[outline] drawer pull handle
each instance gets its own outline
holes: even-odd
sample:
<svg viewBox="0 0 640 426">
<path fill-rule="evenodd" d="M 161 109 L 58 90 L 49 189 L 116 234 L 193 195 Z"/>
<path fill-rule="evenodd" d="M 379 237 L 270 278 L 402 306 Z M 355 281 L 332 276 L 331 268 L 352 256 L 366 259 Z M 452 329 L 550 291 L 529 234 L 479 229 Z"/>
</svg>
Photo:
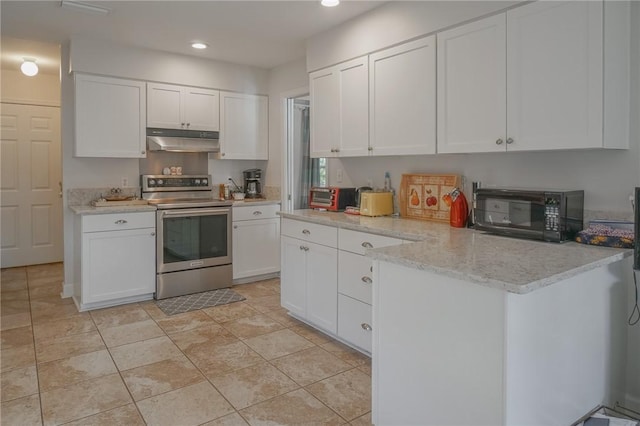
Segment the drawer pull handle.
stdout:
<svg viewBox="0 0 640 426">
<path fill-rule="evenodd" d="M 371 278 L 367 276 L 364 276 L 360 279 L 365 283 L 370 284 L 372 283 L 372 279 Z"/>
<path fill-rule="evenodd" d="M 124 224 L 128 223 L 127 220 L 126 220 L 121 219 L 114 222 L 116 224 Z"/>
<path fill-rule="evenodd" d="M 370 266 L 369 270 L 370 268 L 370 272 L 373 272 L 373 266 Z"/>
<path fill-rule="evenodd" d="M 304 246 L 300 246 L 300 250 L 308 251 L 309 249 L 309 247 Z"/>
<path fill-rule="evenodd" d="M 307 229 L 303 229 L 302 232 L 305 235 L 310 235 L 310 231 Z"/>
<path fill-rule="evenodd" d="M 253 214 L 255 216 L 262 215 L 262 212 L 260 211 L 254 211 Z"/>
<path fill-rule="evenodd" d="M 362 243 L 361 246 L 365 248 L 373 248 L 373 245 L 369 242 L 366 241 Z"/>
<path fill-rule="evenodd" d="M 361 326 L 362 329 L 367 331 L 371 331 L 372 329 L 372 328 L 369 324 L 365 323 L 362 323 Z"/>
</svg>

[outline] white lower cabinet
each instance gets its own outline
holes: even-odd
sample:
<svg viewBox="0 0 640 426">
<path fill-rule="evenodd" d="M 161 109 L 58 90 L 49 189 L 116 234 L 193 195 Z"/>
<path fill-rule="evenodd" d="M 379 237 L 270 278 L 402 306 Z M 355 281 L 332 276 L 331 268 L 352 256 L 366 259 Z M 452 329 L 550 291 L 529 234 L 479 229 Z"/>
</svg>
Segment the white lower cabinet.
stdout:
<svg viewBox="0 0 640 426">
<path fill-rule="evenodd" d="M 372 348 L 372 306 L 342 294 L 338 294 L 338 336 L 344 340 L 370 353 Z"/>
<path fill-rule="evenodd" d="M 280 271 L 280 221 L 276 213 L 279 209 L 279 205 L 240 206 L 233 206 L 232 250 L 233 256 L 233 279 L 245 281 L 251 277 L 259 277 L 269 274 L 274 274 Z"/>
<path fill-rule="evenodd" d="M 76 249 L 80 257 L 80 292 L 76 291 L 80 310 L 84 310 L 124 303 L 145 298 L 150 299 L 155 291 L 155 261 L 156 257 L 155 212 L 137 212 L 120 214 L 88 215 L 80 217 L 76 240 L 78 245 Z"/>
</svg>

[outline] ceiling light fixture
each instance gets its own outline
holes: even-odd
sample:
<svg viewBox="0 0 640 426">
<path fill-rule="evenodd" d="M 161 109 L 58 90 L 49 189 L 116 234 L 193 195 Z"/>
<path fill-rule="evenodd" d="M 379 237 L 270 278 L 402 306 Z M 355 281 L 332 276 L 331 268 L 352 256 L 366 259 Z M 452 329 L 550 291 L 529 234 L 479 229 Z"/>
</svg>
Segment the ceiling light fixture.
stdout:
<svg viewBox="0 0 640 426">
<path fill-rule="evenodd" d="M 193 42 L 191 46 L 196 49 L 205 49 L 209 46 L 205 43 L 199 42 Z"/>
<path fill-rule="evenodd" d="M 327 7 L 334 7 L 340 4 L 340 0 L 321 0 L 321 5 Z"/>
<path fill-rule="evenodd" d="M 69 0 L 61 0 L 60 4 L 61 7 L 73 10 L 90 13 L 97 14 L 105 15 L 109 13 L 111 9 L 109 9 L 92 4 L 77 1 Z"/>
<path fill-rule="evenodd" d="M 23 58 L 23 62 L 20 68 L 23 74 L 30 77 L 33 76 L 37 75 L 37 74 L 39 70 L 37 65 L 35 59 L 29 58 Z"/>
</svg>

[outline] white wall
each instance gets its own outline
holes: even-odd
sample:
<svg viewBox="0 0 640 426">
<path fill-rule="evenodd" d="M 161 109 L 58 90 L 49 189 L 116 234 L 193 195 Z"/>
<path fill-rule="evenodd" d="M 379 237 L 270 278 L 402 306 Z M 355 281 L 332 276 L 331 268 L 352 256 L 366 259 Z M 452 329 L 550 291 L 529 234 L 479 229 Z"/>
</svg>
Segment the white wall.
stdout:
<svg viewBox="0 0 640 426">
<path fill-rule="evenodd" d="M 1 76 L 0 94 L 2 102 L 15 103 L 23 103 L 35 105 L 54 106 L 60 106 L 60 79 L 58 74 L 46 74 L 40 73 L 32 77 L 27 77 L 18 70 L 2 69 Z"/>
</svg>

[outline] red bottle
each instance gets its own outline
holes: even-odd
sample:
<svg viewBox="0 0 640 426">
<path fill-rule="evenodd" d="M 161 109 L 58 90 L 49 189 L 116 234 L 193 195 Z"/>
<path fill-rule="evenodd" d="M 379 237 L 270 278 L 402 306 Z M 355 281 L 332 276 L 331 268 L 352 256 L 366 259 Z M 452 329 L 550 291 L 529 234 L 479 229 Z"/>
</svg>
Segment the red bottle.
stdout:
<svg viewBox="0 0 640 426">
<path fill-rule="evenodd" d="M 466 223 L 468 218 L 468 204 L 466 199 L 463 193 L 456 187 L 450 194 L 452 199 L 452 203 L 450 209 L 450 226 L 460 228 L 466 227 Z"/>
</svg>

